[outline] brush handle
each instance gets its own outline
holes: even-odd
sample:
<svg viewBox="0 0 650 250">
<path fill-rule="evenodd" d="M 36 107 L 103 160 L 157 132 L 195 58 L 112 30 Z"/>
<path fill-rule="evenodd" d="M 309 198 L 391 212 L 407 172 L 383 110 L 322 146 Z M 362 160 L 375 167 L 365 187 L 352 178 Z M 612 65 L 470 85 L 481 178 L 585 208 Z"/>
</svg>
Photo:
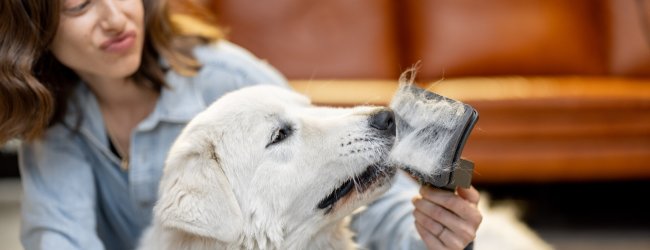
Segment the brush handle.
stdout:
<svg viewBox="0 0 650 250">
<path fill-rule="evenodd" d="M 471 184 L 472 175 L 474 168 L 474 163 L 466 159 L 462 158 L 459 161 L 459 165 L 453 172 L 451 176 L 451 180 L 447 186 L 440 188 L 451 192 L 455 192 L 456 187 L 469 188 Z M 463 250 L 473 250 L 474 242 L 470 242 Z"/>
<path fill-rule="evenodd" d="M 454 168 L 454 170 L 450 173 L 450 177 L 447 185 L 439 188 L 451 191 L 455 191 L 456 187 L 469 188 L 471 185 L 472 176 L 474 169 L 474 163 L 471 161 L 460 157 L 459 161 L 458 166 Z"/>
</svg>

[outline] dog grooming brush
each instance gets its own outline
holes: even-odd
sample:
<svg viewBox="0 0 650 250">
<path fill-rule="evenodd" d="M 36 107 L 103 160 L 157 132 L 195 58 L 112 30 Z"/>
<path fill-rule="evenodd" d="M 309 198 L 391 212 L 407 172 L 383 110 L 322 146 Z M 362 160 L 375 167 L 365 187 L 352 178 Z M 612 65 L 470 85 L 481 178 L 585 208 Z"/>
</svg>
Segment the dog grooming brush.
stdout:
<svg viewBox="0 0 650 250">
<path fill-rule="evenodd" d="M 463 103 L 434 93 L 418 87 L 413 84 L 413 79 L 408 80 L 403 76 L 399 87 L 391 102 L 390 106 L 395 115 L 396 129 L 396 141 L 390 156 L 391 160 L 424 183 L 448 190 L 453 190 L 457 187 L 467 188 L 470 186 L 474 165 L 471 161 L 461 158 L 461 154 L 465 144 L 478 118 L 478 112 L 472 107 Z"/>
</svg>

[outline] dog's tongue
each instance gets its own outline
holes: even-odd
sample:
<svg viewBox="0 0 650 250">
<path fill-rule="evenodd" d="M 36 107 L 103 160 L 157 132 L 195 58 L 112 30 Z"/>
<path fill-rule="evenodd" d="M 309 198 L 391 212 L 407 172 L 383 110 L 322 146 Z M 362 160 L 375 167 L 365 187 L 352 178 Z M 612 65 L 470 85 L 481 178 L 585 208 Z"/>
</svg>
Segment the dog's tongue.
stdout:
<svg viewBox="0 0 650 250">
<path fill-rule="evenodd" d="M 474 165 L 470 162 L 460 158 L 465 142 L 478 118 L 478 114 L 474 108 L 461 102 L 441 96 L 418 87 L 411 83 L 402 82 L 391 102 L 390 106 L 395 113 L 397 126 L 396 141 L 390 156 L 391 160 L 420 179 L 420 181 L 434 186 L 453 189 L 457 186 L 468 187 L 470 183 Z"/>
</svg>

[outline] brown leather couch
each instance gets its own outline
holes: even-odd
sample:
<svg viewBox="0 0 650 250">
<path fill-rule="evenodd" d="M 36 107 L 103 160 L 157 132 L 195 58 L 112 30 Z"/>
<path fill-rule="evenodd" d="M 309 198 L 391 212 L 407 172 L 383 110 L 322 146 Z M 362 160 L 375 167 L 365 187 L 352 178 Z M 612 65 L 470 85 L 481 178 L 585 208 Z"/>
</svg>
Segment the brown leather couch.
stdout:
<svg viewBox="0 0 650 250">
<path fill-rule="evenodd" d="M 345 106 L 368 103 L 384 105 L 388 103 L 396 87 L 399 74 L 420 61 L 418 82 L 441 94 L 467 102 L 479 111 L 480 119 L 464 151 L 464 156 L 476 162 L 475 183 L 505 183 L 622 180 L 650 180 L 650 0 L 407 0 L 403 1 L 381 0 L 364 1 L 332 0 L 323 1 L 309 0 L 203 0 L 202 4 L 213 13 L 230 40 L 250 50 L 259 57 L 267 60 L 289 78 L 294 88 L 309 95 L 318 104 Z"/>
</svg>

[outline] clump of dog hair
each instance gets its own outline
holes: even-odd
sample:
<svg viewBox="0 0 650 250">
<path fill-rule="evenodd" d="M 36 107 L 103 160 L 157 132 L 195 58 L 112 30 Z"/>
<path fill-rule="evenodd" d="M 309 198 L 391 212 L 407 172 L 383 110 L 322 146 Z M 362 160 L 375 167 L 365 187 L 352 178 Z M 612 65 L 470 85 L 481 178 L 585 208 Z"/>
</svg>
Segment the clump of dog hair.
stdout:
<svg viewBox="0 0 650 250">
<path fill-rule="evenodd" d="M 390 104 L 396 116 L 396 143 L 391 153 L 391 159 L 411 172 L 417 175 L 436 175 L 450 171 L 454 166 L 453 157 L 454 151 L 449 149 L 457 143 L 456 129 L 464 124 L 465 104 L 433 93 L 417 87 L 415 80 L 417 66 L 404 72 L 400 78 L 399 87 Z"/>
</svg>

